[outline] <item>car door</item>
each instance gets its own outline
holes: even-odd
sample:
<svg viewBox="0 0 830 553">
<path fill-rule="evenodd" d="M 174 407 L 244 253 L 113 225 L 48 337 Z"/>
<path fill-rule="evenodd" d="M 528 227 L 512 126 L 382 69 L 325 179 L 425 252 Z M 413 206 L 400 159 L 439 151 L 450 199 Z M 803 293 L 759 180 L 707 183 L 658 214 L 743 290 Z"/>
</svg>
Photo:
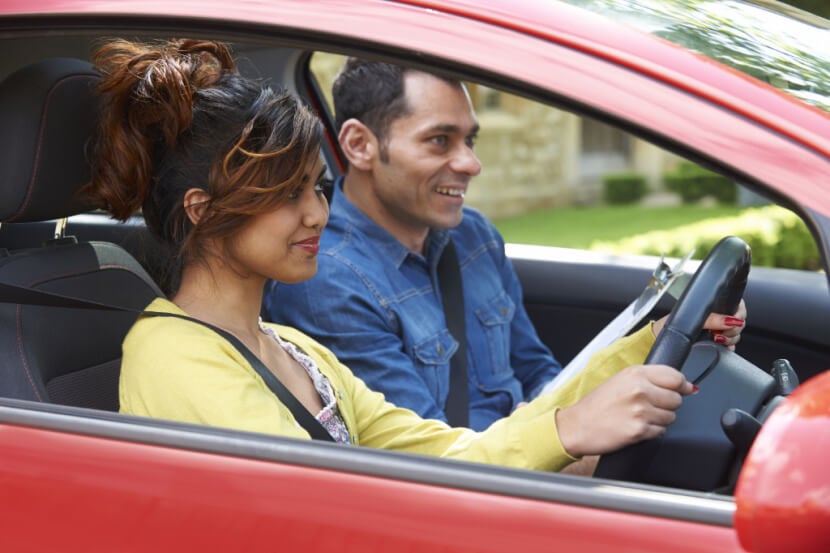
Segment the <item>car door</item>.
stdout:
<svg viewBox="0 0 830 553">
<path fill-rule="evenodd" d="M 122 552 L 171 551 L 259 551 L 277 549 L 291 551 L 444 551 L 448 552 L 549 551 L 553 548 L 576 547 L 599 551 L 618 551 L 621 543 L 637 551 L 739 551 L 731 522 L 734 506 L 732 500 L 670 490 L 658 490 L 562 475 L 540 473 L 167 422 L 0 398 L 0 484 L 4 505 L 0 522 L 4 548 L 10 551 Z"/>
<path fill-rule="evenodd" d="M 8 550 L 114 551 L 259 550 L 279 548 L 303 550 L 483 551 L 572 549 L 596 551 L 741 551 L 733 521 L 737 507 L 733 497 L 563 475 L 538 473 L 300 441 L 4 398 L 0 400 L 0 487 L 3 503 L 0 532 Z M 166 35 L 175 23 L 175 31 L 214 34 L 250 44 L 261 71 L 291 85 L 311 101 L 320 103 L 303 61 L 322 44 L 335 51 L 383 53 L 393 59 L 442 69 L 544 102 L 590 113 L 685 153 L 706 157 L 728 176 L 738 171 L 783 196 L 787 185 L 792 185 L 791 201 L 811 223 L 818 239 L 826 229 L 826 207 L 810 213 L 806 188 L 812 177 L 830 175 L 826 162 L 790 139 L 758 127 L 724 108 L 609 61 L 607 57 L 522 26 L 522 17 L 505 29 L 492 14 L 498 5 L 484 2 L 484 11 L 466 19 L 457 13 L 472 9 L 460 1 L 451 12 L 439 5 L 425 10 L 392 2 L 275 2 L 249 3 L 230 13 L 225 3 L 206 1 L 157 5 L 150 14 L 143 2 L 122 1 L 117 16 L 86 3 L 64 6 L 58 14 L 51 2 L 32 2 L 0 19 L 4 35 L 31 56 L 55 44 L 66 53 L 82 52 L 88 42 L 74 43 L 77 33 L 90 40 L 115 31 Z M 640 292 L 656 260 L 610 259 L 554 250 L 509 250 L 525 287 L 526 303 L 543 337 L 564 361 Z M 785 274 L 750 282 L 749 307 L 770 313 L 771 331 L 758 330 L 758 338 L 792 342 L 820 360 L 827 338 L 812 338 L 799 310 L 809 308 L 826 313 L 820 295 L 811 291 L 822 275 L 802 286 Z M 753 157 L 710 137 L 753 136 L 753 143 L 782 155 L 808 174 L 765 157 Z M 652 113 L 682 100 L 685 108 L 676 121 L 663 121 Z M 95 237 L 103 237 L 108 225 L 94 217 L 77 221 Z M 523 4 L 525 17 L 550 15 L 548 3 Z M 579 20 L 563 10 L 557 17 L 579 30 Z M 767 304 L 765 282 L 783 299 Z M 806 289 L 804 299 L 793 298 L 786 286 Z M 133 237 L 132 229 L 114 228 L 117 239 Z M 696 121 L 720 132 L 695 134 Z M 33 238 L 30 234 L 7 242 L 16 245 Z M 601 85 L 609 81 L 618 88 L 609 94 Z M 336 147 L 327 154 L 337 168 Z"/>
</svg>

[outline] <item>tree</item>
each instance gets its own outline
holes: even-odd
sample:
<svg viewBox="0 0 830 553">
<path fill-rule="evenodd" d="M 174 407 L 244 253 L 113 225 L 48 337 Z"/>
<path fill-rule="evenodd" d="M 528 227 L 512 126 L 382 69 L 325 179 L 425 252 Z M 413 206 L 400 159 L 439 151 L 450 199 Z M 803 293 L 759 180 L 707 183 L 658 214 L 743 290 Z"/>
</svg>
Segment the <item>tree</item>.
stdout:
<svg viewBox="0 0 830 553">
<path fill-rule="evenodd" d="M 627 22 L 718 61 L 722 62 L 790 93 L 806 102 L 830 111 L 830 62 L 824 53 L 825 44 L 830 40 L 830 28 L 805 24 L 794 27 L 767 9 L 750 9 L 746 4 L 716 0 L 567 0 L 573 3 Z M 791 3 L 825 5 L 826 0 L 790 0 Z M 756 0 L 759 6 L 777 2 Z M 829 11 L 830 7 L 822 7 L 822 11 Z"/>
</svg>

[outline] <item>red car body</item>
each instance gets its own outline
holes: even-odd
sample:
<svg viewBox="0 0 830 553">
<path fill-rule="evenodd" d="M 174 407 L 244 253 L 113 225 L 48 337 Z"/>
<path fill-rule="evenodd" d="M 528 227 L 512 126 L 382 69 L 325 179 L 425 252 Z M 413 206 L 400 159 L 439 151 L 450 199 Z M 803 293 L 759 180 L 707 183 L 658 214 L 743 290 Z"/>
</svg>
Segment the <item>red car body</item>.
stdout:
<svg viewBox="0 0 830 553">
<path fill-rule="evenodd" d="M 372 451 L 344 451 L 335 447 L 126 417 L 12 400 L 0 401 L 0 547 L 4 551 L 446 551 L 651 551 L 704 552 L 830 551 L 830 373 L 805 382 L 766 422 L 744 465 L 734 499 L 663 488 L 535 474 Z M 409 1 L 265 0 L 231 3 L 212 0 L 5 0 L 0 7 L 0 34 L 60 33 L 72 29 L 163 30 L 172 34 L 192 32 L 302 43 L 313 39 L 322 47 L 391 55 L 408 62 L 473 72 L 505 87 L 521 82 L 521 90 L 547 100 L 564 100 L 590 112 L 600 112 L 660 142 L 683 138 L 683 149 L 705 159 L 726 160 L 733 173 L 762 186 L 787 183 L 771 192 L 809 218 L 826 262 L 830 256 L 830 116 L 782 92 L 685 49 L 552 0 L 505 2 L 494 0 Z"/>
</svg>

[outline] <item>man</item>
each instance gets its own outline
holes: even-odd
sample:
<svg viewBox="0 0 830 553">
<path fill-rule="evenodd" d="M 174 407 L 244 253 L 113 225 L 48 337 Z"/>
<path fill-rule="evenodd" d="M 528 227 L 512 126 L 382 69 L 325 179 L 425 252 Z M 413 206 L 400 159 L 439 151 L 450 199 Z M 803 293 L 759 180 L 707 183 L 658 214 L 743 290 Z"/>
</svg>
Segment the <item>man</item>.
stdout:
<svg viewBox="0 0 830 553">
<path fill-rule="evenodd" d="M 465 191 L 482 167 L 473 150 L 479 127 L 468 95 L 462 83 L 386 63 L 349 59 L 334 82 L 333 93 L 340 146 L 350 165 L 345 176 L 336 182 L 329 222 L 322 236 L 317 276 L 299 285 L 271 284 L 264 303 L 271 319 L 298 327 L 325 344 L 370 387 L 383 392 L 390 401 L 427 417 L 445 420 L 452 358 L 459 346 L 445 319 L 437 267 L 451 237 L 456 250 L 463 284 L 470 427 L 480 431 L 533 397 L 562 369 L 547 347 L 541 343 L 524 309 L 520 284 L 505 251 L 502 237 L 480 213 L 463 205 Z M 655 339 L 648 325 L 609 350 L 592 358 L 586 371 L 610 375 L 628 365 L 641 364 Z M 739 338 L 746 312 L 743 301 L 735 317 L 711 314 L 706 325 L 720 342 L 733 349 Z M 655 335 L 662 328 L 665 318 L 652 325 Z"/>
<path fill-rule="evenodd" d="M 482 166 L 472 150 L 479 128 L 466 90 L 461 83 L 384 63 L 349 59 L 334 84 L 333 93 L 340 145 L 349 163 L 347 174 L 336 183 L 329 222 L 322 239 L 318 275 L 303 284 L 273 285 L 265 299 L 271 319 L 297 326 L 324 343 L 369 386 L 385 393 L 388 400 L 431 418 L 446 420 L 445 407 L 450 381 L 450 361 L 459 344 L 448 330 L 436 280 L 436 265 L 451 236 L 457 250 L 464 290 L 470 427 L 481 430 L 536 395 L 561 368 L 547 347 L 540 341 L 524 309 L 519 281 L 505 253 L 502 237 L 480 213 L 463 206 L 465 191 Z"/>
</svg>

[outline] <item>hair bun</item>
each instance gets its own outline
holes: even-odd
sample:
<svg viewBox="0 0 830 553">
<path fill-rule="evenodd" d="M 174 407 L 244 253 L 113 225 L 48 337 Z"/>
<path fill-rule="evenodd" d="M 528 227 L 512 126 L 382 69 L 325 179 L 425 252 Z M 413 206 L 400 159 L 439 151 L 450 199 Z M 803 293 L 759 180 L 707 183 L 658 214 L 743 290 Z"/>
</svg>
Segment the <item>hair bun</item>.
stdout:
<svg viewBox="0 0 830 553">
<path fill-rule="evenodd" d="M 143 43 L 117 39 L 102 46 L 94 54 L 93 61 L 102 78 L 99 90 L 103 97 L 99 128 L 100 135 L 109 136 L 107 141 L 99 141 L 93 162 L 93 183 L 84 191 L 96 206 L 110 211 L 115 218 L 124 220 L 140 209 L 150 189 L 155 158 L 175 148 L 178 138 L 192 125 L 194 93 L 200 89 L 214 86 L 226 73 L 236 73 L 236 65 L 227 46 L 219 42 L 194 39 L 176 39 L 161 43 Z M 119 189 L 127 185 L 133 193 L 125 194 Z"/>
</svg>

